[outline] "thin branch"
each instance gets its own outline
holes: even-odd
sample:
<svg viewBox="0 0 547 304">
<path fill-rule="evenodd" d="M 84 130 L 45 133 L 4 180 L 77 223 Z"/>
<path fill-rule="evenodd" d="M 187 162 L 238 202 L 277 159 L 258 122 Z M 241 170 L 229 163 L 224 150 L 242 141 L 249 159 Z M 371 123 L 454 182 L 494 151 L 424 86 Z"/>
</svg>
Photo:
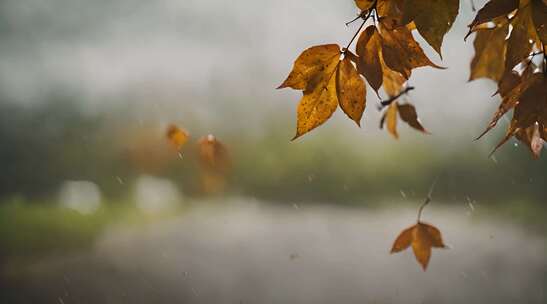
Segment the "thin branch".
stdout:
<svg viewBox="0 0 547 304">
<path fill-rule="evenodd" d="M 393 102 L 399 98 L 403 95 L 407 94 L 410 91 L 415 89 L 414 87 L 410 86 L 403 90 L 398 94 L 389 98 L 389 99 L 382 101 L 381 102 L 379 107 L 379 111 L 380 110 L 385 107 L 390 105 Z"/>
<path fill-rule="evenodd" d="M 345 53 L 349 48 L 357 36 L 361 31 L 371 14 L 371 11 L 368 11 L 365 17 L 361 17 L 363 18 L 363 22 L 362 23 L 356 32 L 342 52 Z"/>
<path fill-rule="evenodd" d="M 420 222 L 422 213 L 424 208 L 431 202 L 432 198 L 432 194 L 439 177 L 437 176 L 433 182 L 430 188 L 427 196 L 424 202 L 420 207 L 418 213 L 417 220 L 418 224 Z"/>
</svg>

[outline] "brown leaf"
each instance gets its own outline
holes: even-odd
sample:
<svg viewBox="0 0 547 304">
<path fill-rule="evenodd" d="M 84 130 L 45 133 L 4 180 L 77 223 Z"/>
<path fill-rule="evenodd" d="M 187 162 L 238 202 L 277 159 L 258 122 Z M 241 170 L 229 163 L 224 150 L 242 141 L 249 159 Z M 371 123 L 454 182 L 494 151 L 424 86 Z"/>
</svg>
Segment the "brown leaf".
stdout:
<svg viewBox="0 0 547 304">
<path fill-rule="evenodd" d="M 190 136 L 188 132 L 184 129 L 182 129 L 173 124 L 172 124 L 167 127 L 166 135 L 168 140 L 172 145 L 175 149 L 179 150 L 186 144 L 189 139 Z"/>
<path fill-rule="evenodd" d="M 393 29 L 400 26 L 405 25 L 402 21 L 403 17 L 404 1 L 406 0 L 378 0 L 376 5 L 377 11 L 379 18 L 384 26 L 389 29 Z"/>
<path fill-rule="evenodd" d="M 515 107 L 519 101 L 522 94 L 526 90 L 537 81 L 541 81 L 542 75 L 541 73 L 534 73 L 534 65 L 529 65 L 527 69 L 523 73 L 519 80 L 518 84 L 513 87 L 510 91 L 502 95 L 503 99 L 497 110 L 493 116 L 484 132 L 476 138 L 478 139 L 485 135 L 489 131 L 496 126 L 499 119 L 509 111 Z M 513 135 L 511 134 L 507 140 Z"/>
<path fill-rule="evenodd" d="M 430 66 L 443 69 L 441 67 L 436 65 L 428 59 L 419 44 L 414 39 L 410 31 L 405 27 L 399 27 L 392 30 L 383 27 L 381 28 L 382 46 L 382 53 L 383 59 L 387 67 L 402 74 L 407 80 L 410 76 L 412 69 L 424 66 Z"/>
<path fill-rule="evenodd" d="M 381 38 L 375 26 L 371 25 L 363 31 L 358 40 L 356 47 L 356 51 L 359 58 L 357 67 L 359 71 L 367 80 L 370 86 L 377 92 L 382 85 L 383 79 L 382 64 L 380 59 L 381 43 Z"/>
<path fill-rule="evenodd" d="M 547 45 L 547 29 L 546 25 L 547 19 L 547 2 L 543 0 L 532 0 L 531 4 L 532 6 L 531 10 L 532 12 L 532 16 L 533 22 L 539 38 L 541 42 L 545 45 Z"/>
<path fill-rule="evenodd" d="M 360 122 L 366 105 L 366 85 L 347 55 L 339 64 L 336 77 L 336 89 L 338 101 L 343 111 L 353 120 L 360 126 Z"/>
<path fill-rule="evenodd" d="M 469 24 L 470 32 L 476 26 L 483 23 L 491 21 L 495 18 L 508 15 L 513 11 L 517 9 L 519 5 L 519 0 L 491 0 L 482 8 L 478 12 L 475 18 L 471 24 Z"/>
<path fill-rule="evenodd" d="M 440 231 L 434 226 L 419 221 L 417 224 L 402 231 L 395 241 L 391 249 L 391 253 L 399 252 L 411 246 L 417 260 L 425 271 L 428 265 L 431 255 L 431 251 L 432 247 L 439 248 L 446 248 L 446 246 L 443 242 Z"/>
<path fill-rule="evenodd" d="M 317 78 L 326 77 L 329 74 L 324 72 L 333 68 L 331 63 L 337 62 L 340 56 L 340 49 L 338 45 L 334 44 L 328 44 L 311 47 L 304 51 L 296 60 L 292 70 L 287 78 L 277 89 L 289 87 L 298 90 L 312 90 L 315 85 L 325 80 Z"/>
<path fill-rule="evenodd" d="M 419 33 L 441 56 L 441 46 L 445 35 L 449 30 L 458 14 L 459 4 L 459 0 L 405 0 L 403 23 L 406 24 L 413 20 Z"/>
<path fill-rule="evenodd" d="M 227 172 L 231 165 L 231 161 L 229 156 L 228 151 L 224 144 L 218 140 L 215 136 L 210 134 L 202 137 L 198 140 L 198 151 L 200 163 L 202 169 L 212 172 L 223 173 Z"/>
<path fill-rule="evenodd" d="M 527 7 L 520 8 L 511 23 L 512 29 L 510 36 L 507 42 L 506 60 L 505 71 L 510 71 L 518 64 L 528 57 L 532 50 L 533 42 L 537 40 L 537 37 L 531 15 L 531 6 L 525 6 Z"/>
<path fill-rule="evenodd" d="M 398 107 L 398 111 L 401 118 L 404 121 L 413 128 L 419 131 L 426 133 L 428 133 L 424 127 L 421 124 L 418 118 L 416 110 L 414 106 L 410 104 L 399 104 Z"/>
<path fill-rule="evenodd" d="M 518 130 L 515 135 L 516 138 L 525 144 L 526 144 L 536 159 L 539 158 L 545 142 L 541 137 L 539 123 L 536 123 L 531 126 L 527 128 Z"/>
<path fill-rule="evenodd" d="M 471 73 L 469 81 L 483 77 L 498 81 L 502 78 L 505 68 L 506 37 L 508 32 L 508 24 L 491 29 L 480 30 L 477 34 L 474 43 L 475 55 L 471 63 Z"/>
<path fill-rule="evenodd" d="M 371 8 L 375 1 L 376 0 L 354 0 L 357 7 L 363 11 L 367 10 Z"/>
</svg>

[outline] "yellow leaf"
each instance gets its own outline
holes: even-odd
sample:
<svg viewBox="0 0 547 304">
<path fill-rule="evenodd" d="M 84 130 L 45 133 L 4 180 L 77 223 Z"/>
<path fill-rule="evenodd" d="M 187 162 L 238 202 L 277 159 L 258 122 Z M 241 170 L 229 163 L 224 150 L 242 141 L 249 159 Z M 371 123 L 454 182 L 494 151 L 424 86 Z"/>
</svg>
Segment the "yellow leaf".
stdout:
<svg viewBox="0 0 547 304">
<path fill-rule="evenodd" d="M 387 129 L 390 134 L 395 138 L 398 139 L 399 136 L 397 130 L 397 113 L 398 111 L 397 106 L 398 106 L 396 102 L 393 102 L 388 108 L 387 112 L 386 113 L 386 119 Z"/>
<path fill-rule="evenodd" d="M 322 81 L 322 79 L 316 79 L 326 75 L 325 71 L 329 69 L 333 61 L 337 61 L 340 56 L 340 49 L 338 45 L 334 44 L 330 44 L 326 45 L 321 45 L 312 47 L 304 51 L 296 60 L 292 70 L 287 78 L 277 89 L 289 87 L 298 90 L 309 90 Z"/>
<path fill-rule="evenodd" d="M 320 81 L 313 89 L 304 91 L 304 94 L 298 106 L 297 113 L 297 131 L 293 140 L 319 126 L 328 120 L 336 110 L 338 103 L 336 88 L 336 78 L 335 74 L 338 67 L 339 59 L 337 57 L 332 59 L 331 63 L 326 66 L 330 67 L 326 69 L 320 75 Z M 334 68 L 330 68 L 334 65 Z"/>
<path fill-rule="evenodd" d="M 187 142 L 189 138 L 189 133 L 185 130 L 180 128 L 173 124 L 172 124 L 167 127 L 166 135 L 170 143 L 178 150 L 180 150 Z"/>
<path fill-rule="evenodd" d="M 337 71 L 336 89 L 338 101 L 343 111 L 360 126 L 360 122 L 366 105 L 366 85 L 347 55 L 339 64 Z"/>
</svg>

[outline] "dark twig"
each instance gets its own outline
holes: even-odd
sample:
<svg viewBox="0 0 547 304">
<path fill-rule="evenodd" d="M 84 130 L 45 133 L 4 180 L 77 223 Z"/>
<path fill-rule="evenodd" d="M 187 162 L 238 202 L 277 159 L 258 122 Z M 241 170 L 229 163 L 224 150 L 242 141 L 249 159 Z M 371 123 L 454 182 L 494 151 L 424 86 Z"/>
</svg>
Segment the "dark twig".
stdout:
<svg viewBox="0 0 547 304">
<path fill-rule="evenodd" d="M 403 95 L 407 94 L 410 91 L 415 89 L 414 87 L 410 86 L 403 90 L 398 94 L 389 98 L 389 99 L 382 101 L 381 102 L 379 107 L 379 111 L 380 110 L 385 107 L 390 105 L 393 102 L 399 98 Z"/>
</svg>

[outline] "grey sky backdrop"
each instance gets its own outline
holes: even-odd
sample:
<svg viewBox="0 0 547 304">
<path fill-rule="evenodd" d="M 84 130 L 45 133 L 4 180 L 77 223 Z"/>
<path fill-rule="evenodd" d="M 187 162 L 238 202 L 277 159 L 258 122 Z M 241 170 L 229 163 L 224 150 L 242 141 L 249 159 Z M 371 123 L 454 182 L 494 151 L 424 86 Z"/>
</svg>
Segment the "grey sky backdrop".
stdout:
<svg viewBox="0 0 547 304">
<path fill-rule="evenodd" d="M 234 127 L 259 126 L 264 119 L 274 115 L 293 123 L 300 92 L 274 89 L 285 77 L 299 53 L 312 45 L 327 43 L 346 44 L 357 27 L 357 22 L 348 28 L 343 24 L 358 13 L 352 0 L 335 1 L 325 0 L 303 1 L 281 0 L 277 1 L 171 0 L 148 1 L 128 0 L 25 0 L 5 0 L 0 3 L 0 89 L 6 100 L 31 107 L 43 101 L 45 95 L 66 94 L 76 97 L 74 101 L 92 113 L 108 111 L 109 107 L 128 102 L 135 107 L 144 106 L 148 115 L 167 120 L 227 123 Z M 410 101 L 417 106 L 423 123 L 440 139 L 451 137 L 469 141 L 481 132 L 497 103 L 490 96 L 496 85 L 486 80 L 467 83 L 472 52 L 472 39 L 463 42 L 467 24 L 473 15 L 469 1 L 464 0 L 456 23 L 445 39 L 443 49 L 444 61 L 420 40 L 433 61 L 449 68 L 445 71 L 426 68 L 416 70 L 409 83 L 417 88 L 410 96 Z M 381 133 L 377 129 L 379 115 L 375 107 L 378 100 L 369 90 L 368 107 L 364 119 L 364 131 L 356 128 L 339 111 L 329 126 L 342 125 L 348 135 L 375 136 Z M 479 8 L 484 1 L 476 1 Z"/>
</svg>

